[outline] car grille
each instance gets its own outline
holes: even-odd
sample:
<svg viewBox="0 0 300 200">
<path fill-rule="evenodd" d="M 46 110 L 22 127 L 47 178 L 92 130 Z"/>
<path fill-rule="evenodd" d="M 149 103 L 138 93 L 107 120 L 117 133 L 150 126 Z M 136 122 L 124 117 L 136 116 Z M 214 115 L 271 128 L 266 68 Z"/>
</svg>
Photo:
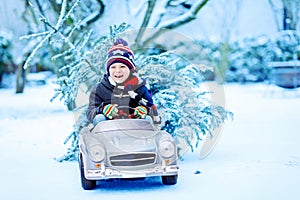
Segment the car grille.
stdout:
<svg viewBox="0 0 300 200">
<path fill-rule="evenodd" d="M 156 154 L 154 153 L 136 153 L 132 154 L 124 154 L 110 157 L 110 161 L 112 166 L 138 166 L 152 164 L 155 162 Z"/>
</svg>

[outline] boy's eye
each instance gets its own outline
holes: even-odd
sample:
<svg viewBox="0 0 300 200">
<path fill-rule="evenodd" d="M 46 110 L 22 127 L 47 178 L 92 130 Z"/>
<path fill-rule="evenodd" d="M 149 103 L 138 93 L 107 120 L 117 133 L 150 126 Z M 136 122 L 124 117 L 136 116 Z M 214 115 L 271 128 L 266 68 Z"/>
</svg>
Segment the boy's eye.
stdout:
<svg viewBox="0 0 300 200">
<path fill-rule="evenodd" d="M 122 65 L 121 68 L 126 68 L 126 66 L 124 65 Z"/>
</svg>

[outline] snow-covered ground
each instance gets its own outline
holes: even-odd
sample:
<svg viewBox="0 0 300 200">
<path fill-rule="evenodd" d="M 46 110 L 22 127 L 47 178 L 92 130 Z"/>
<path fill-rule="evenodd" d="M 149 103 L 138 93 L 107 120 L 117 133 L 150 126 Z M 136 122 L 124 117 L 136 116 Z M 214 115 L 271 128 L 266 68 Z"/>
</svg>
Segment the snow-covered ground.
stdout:
<svg viewBox="0 0 300 200">
<path fill-rule="evenodd" d="M 94 191 L 84 191 L 80 184 L 78 164 L 74 162 L 68 162 L 58 163 L 54 158 L 59 157 L 65 152 L 66 148 L 63 144 L 64 139 L 72 131 L 73 119 L 73 114 L 67 110 L 62 103 L 57 100 L 52 103 L 48 100 L 53 96 L 53 85 L 49 83 L 43 86 L 27 87 L 24 94 L 15 94 L 13 89 L 0 89 L 0 175 L 1 179 L 0 188 L 0 200 L 49 200 L 70 199 L 74 200 L 113 199 L 152 199 L 242 199 L 273 199 L 300 199 L 300 133 L 299 129 L 300 119 L 300 90 L 290 91 L 285 91 L 279 88 L 262 84 L 245 85 L 229 84 L 224 86 L 226 97 L 226 107 L 235 114 L 234 120 L 226 122 L 222 132 L 222 136 L 213 152 L 203 160 L 199 160 L 199 149 L 193 153 L 186 153 L 183 161 L 180 162 L 180 171 L 178 183 L 174 186 L 163 186 L 159 178 L 150 178 L 145 180 L 100 182 Z"/>
</svg>

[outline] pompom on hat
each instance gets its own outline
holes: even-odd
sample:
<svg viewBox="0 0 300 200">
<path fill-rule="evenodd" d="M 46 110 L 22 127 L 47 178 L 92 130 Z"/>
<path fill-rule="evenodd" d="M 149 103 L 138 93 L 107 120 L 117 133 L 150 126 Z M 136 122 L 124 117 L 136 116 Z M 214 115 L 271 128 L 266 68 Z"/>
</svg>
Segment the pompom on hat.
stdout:
<svg viewBox="0 0 300 200">
<path fill-rule="evenodd" d="M 129 49 L 128 44 L 125 40 L 121 39 L 117 39 L 113 44 L 109 50 L 107 54 L 106 67 L 107 73 L 109 70 L 109 68 L 112 64 L 117 63 L 121 63 L 125 64 L 133 73 L 135 71 L 134 54 L 130 48 Z"/>
</svg>

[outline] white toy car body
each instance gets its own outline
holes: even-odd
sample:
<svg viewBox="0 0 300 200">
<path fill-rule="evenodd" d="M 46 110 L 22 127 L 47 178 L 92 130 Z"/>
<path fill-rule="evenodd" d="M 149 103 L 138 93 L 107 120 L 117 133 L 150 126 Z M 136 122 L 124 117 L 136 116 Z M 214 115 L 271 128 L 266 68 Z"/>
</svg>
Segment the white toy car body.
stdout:
<svg viewBox="0 0 300 200">
<path fill-rule="evenodd" d="M 79 158 L 82 187 L 85 189 L 93 189 L 97 186 L 95 181 L 114 178 L 137 178 L 155 176 L 161 176 L 163 184 L 169 185 L 173 185 L 177 183 L 178 171 L 178 158 L 176 145 L 171 135 L 165 131 L 159 130 L 150 122 L 144 119 L 116 119 L 101 122 L 91 130 L 88 128 L 83 128 L 79 135 L 79 144 L 80 154 Z"/>
</svg>

